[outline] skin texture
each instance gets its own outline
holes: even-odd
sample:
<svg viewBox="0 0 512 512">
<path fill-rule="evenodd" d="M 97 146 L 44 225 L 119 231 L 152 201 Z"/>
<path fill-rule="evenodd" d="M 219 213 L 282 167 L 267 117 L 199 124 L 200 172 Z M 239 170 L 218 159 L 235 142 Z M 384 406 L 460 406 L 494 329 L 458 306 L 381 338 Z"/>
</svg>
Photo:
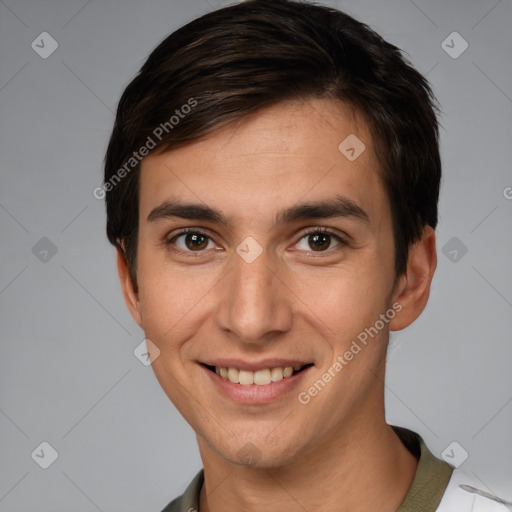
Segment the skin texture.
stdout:
<svg viewBox="0 0 512 512">
<path fill-rule="evenodd" d="M 426 305 L 436 262 L 435 233 L 427 227 L 421 240 L 411 247 L 407 272 L 395 282 L 391 208 L 379 176 L 379 165 L 366 124 L 350 107 L 330 100 L 312 99 L 308 101 L 281 103 L 231 124 L 188 146 L 143 159 L 141 172 L 137 277 L 140 290 L 135 294 L 122 252 L 118 252 L 119 275 L 125 299 L 135 320 L 161 352 L 153 363 L 155 375 L 172 402 L 195 430 L 205 470 L 205 482 L 201 494 L 200 511 L 273 510 L 397 510 L 412 483 L 417 463 L 384 420 L 384 387 L 385 359 L 389 330 L 401 330 L 417 318 Z M 238 404 L 218 393 L 199 362 L 220 357 L 252 361 L 269 357 L 296 359 L 313 363 L 299 388 L 267 404 Z M 369 221 L 351 217 L 309 219 L 274 225 L 277 211 L 300 203 L 330 199 L 338 193 L 364 209 Z M 297 401 L 297 392 L 306 390 L 328 370 L 364 329 L 370 327 L 396 302 L 402 309 L 306 406 Z M 230 224 L 174 217 L 147 221 L 150 211 L 169 199 L 208 205 L 227 215 Z M 327 238 L 326 249 L 314 251 L 306 228 L 326 228 L 347 240 L 346 244 Z M 349 134 L 355 134 L 367 147 L 355 161 L 349 161 L 337 148 Z M 187 249 L 185 235 L 175 239 L 180 228 L 199 228 L 208 235 L 202 251 Z M 235 252 L 238 245 L 251 235 L 264 251 L 250 264 Z M 254 450 L 255 465 L 244 464 L 239 453 L 242 448 Z"/>
</svg>

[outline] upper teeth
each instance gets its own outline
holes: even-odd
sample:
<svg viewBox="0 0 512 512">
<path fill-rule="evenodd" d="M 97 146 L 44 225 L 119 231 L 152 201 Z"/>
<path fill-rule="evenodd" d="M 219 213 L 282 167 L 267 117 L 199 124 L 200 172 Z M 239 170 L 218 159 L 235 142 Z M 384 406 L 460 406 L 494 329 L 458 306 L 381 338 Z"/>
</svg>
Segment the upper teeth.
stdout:
<svg viewBox="0 0 512 512">
<path fill-rule="evenodd" d="M 259 385 L 267 385 L 272 382 L 276 382 L 292 375 L 294 371 L 298 371 L 301 367 L 301 364 L 296 366 L 279 367 L 262 369 L 257 371 L 240 370 L 236 368 L 215 367 L 215 372 L 223 378 L 233 383 L 238 383 L 242 385 L 250 385 L 254 384 Z"/>
</svg>

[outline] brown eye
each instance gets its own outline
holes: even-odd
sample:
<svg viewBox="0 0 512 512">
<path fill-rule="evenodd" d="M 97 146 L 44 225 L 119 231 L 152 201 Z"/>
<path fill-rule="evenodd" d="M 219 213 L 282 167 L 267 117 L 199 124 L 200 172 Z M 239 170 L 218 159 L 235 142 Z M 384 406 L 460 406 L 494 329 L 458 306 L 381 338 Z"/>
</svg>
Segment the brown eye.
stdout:
<svg viewBox="0 0 512 512">
<path fill-rule="evenodd" d="M 180 250 L 184 252 L 200 252 L 215 245 L 208 235 L 196 230 L 183 230 L 165 243 L 168 245 L 175 246 Z"/>
<path fill-rule="evenodd" d="M 190 233 L 185 236 L 185 244 L 189 250 L 200 250 L 205 248 L 208 244 L 208 239 L 204 235 L 197 233 Z"/>
<path fill-rule="evenodd" d="M 303 234 L 296 246 L 298 250 L 309 252 L 330 252 L 331 249 L 340 249 L 347 244 L 340 236 L 324 228 L 315 228 Z"/>
<path fill-rule="evenodd" d="M 331 242 L 331 236 L 326 233 L 319 233 L 315 234 L 308 235 L 308 242 L 310 247 L 315 251 L 322 251 L 326 249 L 330 246 Z"/>
</svg>

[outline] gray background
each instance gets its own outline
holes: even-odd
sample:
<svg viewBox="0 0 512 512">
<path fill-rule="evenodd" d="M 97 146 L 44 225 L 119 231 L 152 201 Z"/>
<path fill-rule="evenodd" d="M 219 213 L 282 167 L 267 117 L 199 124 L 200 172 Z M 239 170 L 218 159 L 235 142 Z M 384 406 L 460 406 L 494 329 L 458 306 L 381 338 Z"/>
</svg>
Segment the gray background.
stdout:
<svg viewBox="0 0 512 512">
<path fill-rule="evenodd" d="M 1 159 L 0 224 L 2 235 L 0 281 L 1 332 L 0 383 L 0 511 L 157 511 L 181 491 L 201 466 L 193 433 L 162 392 L 150 368 L 142 365 L 132 352 L 144 337 L 127 312 L 118 286 L 113 250 L 104 237 L 104 204 L 91 193 L 101 182 L 102 162 L 119 95 L 157 43 L 185 22 L 228 2 L 199 0 L 102 1 L 92 0 L 0 0 L 0 57 Z M 512 500 L 512 229 L 512 134 L 511 0 L 404 0 L 323 2 L 340 8 L 364 21 L 407 52 L 415 65 L 429 77 L 443 109 L 442 150 L 444 173 L 438 234 L 439 263 L 428 308 L 414 326 L 394 335 L 390 349 L 386 396 L 388 421 L 418 430 L 438 457 L 455 440 L 470 454 L 460 468 L 476 475 L 483 488 Z M 44 471 L 30 455 L 45 440 L 58 451 L 58 459 Z M 60 46 L 48 59 L 42 59 L 30 45 L 45 30 Z M 440 45 L 455 30 L 469 43 L 469 48 L 455 60 Z M 448 44 L 460 50 L 460 39 Z"/>
</svg>

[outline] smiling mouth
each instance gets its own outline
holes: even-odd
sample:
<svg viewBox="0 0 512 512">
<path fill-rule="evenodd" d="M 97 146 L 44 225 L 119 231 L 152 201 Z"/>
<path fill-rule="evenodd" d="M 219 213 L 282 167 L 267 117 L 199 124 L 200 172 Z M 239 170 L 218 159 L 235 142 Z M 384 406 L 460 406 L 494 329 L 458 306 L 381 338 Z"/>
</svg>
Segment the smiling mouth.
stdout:
<svg viewBox="0 0 512 512">
<path fill-rule="evenodd" d="M 232 383 L 244 386 L 253 385 L 257 385 L 261 386 L 266 385 L 286 379 L 295 374 L 299 373 L 309 367 L 313 366 L 313 362 L 300 366 L 293 366 L 266 368 L 255 371 L 245 370 L 241 370 L 237 368 L 214 366 L 203 364 L 207 369 L 218 375 L 223 379 Z"/>
</svg>

